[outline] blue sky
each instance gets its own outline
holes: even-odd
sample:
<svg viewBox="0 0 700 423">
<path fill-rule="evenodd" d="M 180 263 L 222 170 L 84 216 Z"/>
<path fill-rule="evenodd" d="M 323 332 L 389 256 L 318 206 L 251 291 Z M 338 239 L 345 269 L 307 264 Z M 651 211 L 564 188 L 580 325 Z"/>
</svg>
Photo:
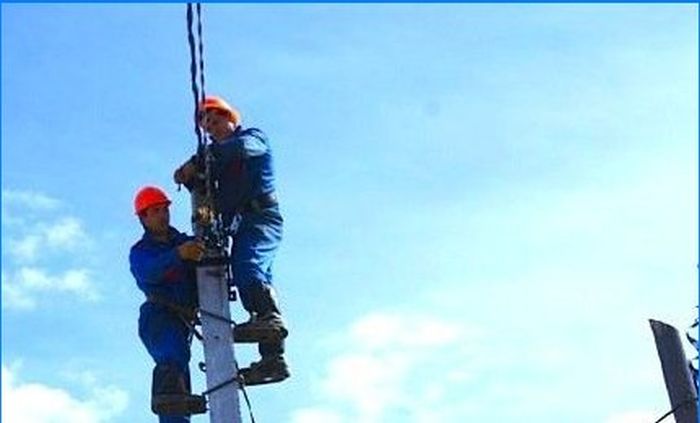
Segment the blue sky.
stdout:
<svg viewBox="0 0 700 423">
<path fill-rule="evenodd" d="M 273 143 L 286 230 L 276 264 L 276 282 L 291 333 L 287 349 L 294 377 L 280 385 L 249 389 L 259 422 L 322 423 L 530 421 L 628 423 L 653 421 L 670 409 L 647 318 L 661 319 L 683 330 L 693 321 L 697 302 L 698 214 L 698 5 L 280 4 L 237 5 L 213 4 L 203 7 L 207 92 L 222 94 L 241 109 L 245 124 L 266 130 Z M 2 4 L 2 420 L 10 422 L 155 422 L 148 409 L 151 363 L 136 334 L 137 311 L 142 299 L 127 268 L 128 249 L 141 233 L 132 211 L 133 193 L 144 184 L 159 184 L 171 193 L 173 225 L 188 230 L 189 199 L 171 183 L 172 170 L 195 150 L 184 4 L 56 5 Z M 236 355 L 244 365 L 255 357 L 250 347 L 240 347 Z M 196 390 L 204 390 L 203 377 L 194 370 Z M 233 315 L 244 318 L 236 302 Z"/>
</svg>

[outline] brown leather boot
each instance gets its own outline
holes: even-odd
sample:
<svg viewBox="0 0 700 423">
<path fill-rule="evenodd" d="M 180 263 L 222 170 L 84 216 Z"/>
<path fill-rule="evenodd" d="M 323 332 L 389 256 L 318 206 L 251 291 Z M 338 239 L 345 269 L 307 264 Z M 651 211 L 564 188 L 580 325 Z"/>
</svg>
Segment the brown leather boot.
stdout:
<svg viewBox="0 0 700 423">
<path fill-rule="evenodd" d="M 201 414 L 206 413 L 207 409 L 205 396 L 182 393 L 176 394 L 159 394 L 153 396 L 151 406 L 153 413 L 160 415 L 184 415 Z"/>
<path fill-rule="evenodd" d="M 248 321 L 237 325 L 233 328 L 234 341 L 240 343 L 271 343 L 278 342 L 287 337 L 288 333 L 280 314 L 275 312 L 271 312 L 263 316 L 252 315 Z"/>
<path fill-rule="evenodd" d="M 207 412 L 205 396 L 191 394 L 189 378 L 173 365 L 165 364 L 160 364 L 155 367 L 153 373 L 151 404 L 151 408 L 154 413 L 160 415 L 182 415 L 201 414 Z"/>
<path fill-rule="evenodd" d="M 251 363 L 250 367 L 240 369 L 239 373 L 245 386 L 249 386 L 273 383 L 280 382 L 288 378 L 290 375 L 289 369 L 282 355 L 263 358 L 259 361 Z"/>
</svg>

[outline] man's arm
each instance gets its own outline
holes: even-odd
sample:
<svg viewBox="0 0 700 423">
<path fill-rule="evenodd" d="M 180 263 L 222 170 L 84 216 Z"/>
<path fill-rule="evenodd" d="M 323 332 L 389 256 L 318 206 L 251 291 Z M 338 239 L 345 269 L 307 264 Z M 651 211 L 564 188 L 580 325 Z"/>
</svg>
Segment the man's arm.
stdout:
<svg viewBox="0 0 700 423">
<path fill-rule="evenodd" d="M 204 251 L 204 247 L 202 243 L 198 241 L 190 240 L 183 243 L 178 246 L 164 252 L 156 252 L 138 248 L 132 248 L 130 255 L 130 263 L 132 273 L 139 283 L 147 285 L 157 285 L 165 283 L 167 274 L 184 266 L 183 260 L 198 261 L 202 258 Z"/>
</svg>

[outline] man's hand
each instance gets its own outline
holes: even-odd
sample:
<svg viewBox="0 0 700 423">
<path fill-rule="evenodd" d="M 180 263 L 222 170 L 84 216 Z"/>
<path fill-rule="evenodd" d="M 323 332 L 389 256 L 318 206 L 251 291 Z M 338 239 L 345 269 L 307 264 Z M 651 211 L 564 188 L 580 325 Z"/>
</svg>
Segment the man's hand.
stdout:
<svg viewBox="0 0 700 423">
<path fill-rule="evenodd" d="M 177 247 L 177 252 L 181 259 L 185 260 L 196 261 L 200 261 L 204 255 L 205 249 L 204 244 L 199 241 L 187 241 Z"/>
<path fill-rule="evenodd" d="M 187 185 L 194 177 L 196 173 L 196 167 L 192 160 L 188 160 L 175 171 L 173 176 L 175 183 L 179 184 L 183 184 Z"/>
</svg>

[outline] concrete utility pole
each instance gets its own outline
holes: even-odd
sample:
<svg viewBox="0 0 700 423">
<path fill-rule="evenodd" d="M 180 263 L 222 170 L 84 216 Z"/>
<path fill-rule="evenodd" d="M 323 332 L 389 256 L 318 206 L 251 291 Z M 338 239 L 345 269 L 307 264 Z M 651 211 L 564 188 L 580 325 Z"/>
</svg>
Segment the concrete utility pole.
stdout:
<svg viewBox="0 0 700 423">
<path fill-rule="evenodd" d="M 697 394 L 688 365 L 678 331 L 672 326 L 662 322 L 650 319 L 649 321 L 653 332 L 658 353 L 661 362 L 665 383 L 676 423 L 698 423 L 697 402 Z"/>
<path fill-rule="evenodd" d="M 237 369 L 235 363 L 234 342 L 232 328 L 230 321 L 229 290 L 226 274 L 227 269 L 224 256 L 221 251 L 208 251 L 202 264 L 197 267 L 197 280 L 205 362 L 209 410 L 211 423 L 241 423 L 241 418 L 238 392 Z M 201 237 L 203 228 L 197 224 L 197 214 L 202 202 L 200 195 L 193 192 L 192 197 L 194 234 Z"/>
</svg>

